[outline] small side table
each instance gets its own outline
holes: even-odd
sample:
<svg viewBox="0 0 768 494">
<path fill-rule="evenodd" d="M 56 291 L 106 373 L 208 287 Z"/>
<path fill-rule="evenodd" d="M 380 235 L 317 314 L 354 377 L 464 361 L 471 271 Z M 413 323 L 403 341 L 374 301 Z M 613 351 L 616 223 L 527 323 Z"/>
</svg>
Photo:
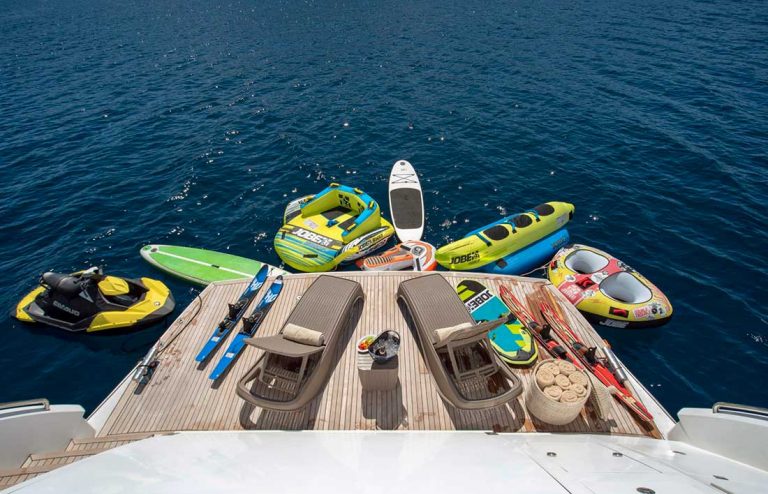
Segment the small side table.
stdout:
<svg viewBox="0 0 768 494">
<path fill-rule="evenodd" d="M 396 356 L 384 363 L 376 363 L 368 353 L 357 353 L 357 363 L 358 373 L 363 390 L 368 391 L 388 391 L 396 388 L 398 380 L 399 357 Z"/>
</svg>

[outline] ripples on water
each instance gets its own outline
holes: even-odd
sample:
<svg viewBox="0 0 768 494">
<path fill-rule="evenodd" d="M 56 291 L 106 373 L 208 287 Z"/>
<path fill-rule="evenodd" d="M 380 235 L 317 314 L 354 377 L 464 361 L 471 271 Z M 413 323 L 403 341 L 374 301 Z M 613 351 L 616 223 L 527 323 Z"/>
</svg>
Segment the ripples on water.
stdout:
<svg viewBox="0 0 768 494">
<path fill-rule="evenodd" d="M 574 240 L 604 248 L 639 269 L 662 288 L 675 304 L 676 318 L 661 331 L 629 332 L 601 329 L 624 361 L 670 410 L 725 400 L 766 405 L 768 396 L 763 380 L 768 357 L 765 281 L 768 274 L 766 219 L 768 107 L 768 4 L 761 1 L 729 2 L 382 2 L 375 8 L 335 2 L 85 2 L 2 2 L 0 54 L 0 268 L 7 276 L 0 306 L 11 308 L 41 270 L 70 270 L 98 263 L 119 274 L 163 277 L 142 262 L 136 250 L 147 242 L 185 244 L 222 250 L 279 263 L 270 243 L 286 200 L 338 181 L 361 187 L 385 204 L 388 171 L 396 158 L 408 158 L 422 174 L 428 218 L 426 240 L 440 244 L 501 216 L 550 200 L 573 201 L 578 209 L 571 230 Z M 95 406 L 163 330 L 157 327 L 132 336 L 70 335 L 25 327 L 5 318 L 6 337 L 0 344 L 0 401 L 43 395 L 55 401 Z M 167 278 L 182 307 L 193 297 L 188 286 Z"/>
</svg>

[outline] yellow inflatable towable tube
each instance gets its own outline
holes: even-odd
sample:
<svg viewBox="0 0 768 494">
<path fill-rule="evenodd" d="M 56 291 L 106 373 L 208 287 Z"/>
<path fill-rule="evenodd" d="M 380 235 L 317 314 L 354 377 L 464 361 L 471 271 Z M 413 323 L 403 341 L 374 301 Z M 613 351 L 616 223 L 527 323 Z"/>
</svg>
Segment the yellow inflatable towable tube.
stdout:
<svg viewBox="0 0 768 494">
<path fill-rule="evenodd" d="M 275 236 L 274 244 L 276 252 L 285 263 L 295 269 L 308 272 L 329 271 L 342 262 L 354 260 L 369 254 L 383 246 L 394 232 L 393 226 L 382 217 L 378 203 L 359 189 L 333 183 L 318 194 L 302 197 L 289 203 L 284 213 L 284 223 Z"/>
<path fill-rule="evenodd" d="M 572 204 L 563 202 L 547 202 L 525 212 L 509 216 L 471 232 L 461 239 L 441 247 L 436 251 L 436 257 L 439 264 L 448 269 L 466 271 L 478 268 L 502 258 L 527 246 L 560 229 L 572 218 L 575 208 Z"/>
<path fill-rule="evenodd" d="M 651 282 L 626 264 L 607 253 L 592 247 L 576 244 L 564 248 L 559 251 L 548 266 L 548 278 L 590 321 L 607 326 L 621 328 L 641 328 L 661 326 L 669 321 L 672 316 L 673 310 L 668 298 Z"/>
</svg>

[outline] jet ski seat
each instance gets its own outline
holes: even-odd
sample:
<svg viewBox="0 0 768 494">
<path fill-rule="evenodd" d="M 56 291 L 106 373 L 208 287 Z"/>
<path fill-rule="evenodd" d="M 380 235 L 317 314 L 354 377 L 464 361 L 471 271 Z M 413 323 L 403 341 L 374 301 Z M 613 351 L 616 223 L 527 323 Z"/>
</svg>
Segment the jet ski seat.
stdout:
<svg viewBox="0 0 768 494">
<path fill-rule="evenodd" d="M 42 275 L 42 281 L 52 289 L 60 292 L 66 295 L 77 295 L 81 291 L 80 280 L 74 276 L 52 272 L 47 272 Z"/>
</svg>

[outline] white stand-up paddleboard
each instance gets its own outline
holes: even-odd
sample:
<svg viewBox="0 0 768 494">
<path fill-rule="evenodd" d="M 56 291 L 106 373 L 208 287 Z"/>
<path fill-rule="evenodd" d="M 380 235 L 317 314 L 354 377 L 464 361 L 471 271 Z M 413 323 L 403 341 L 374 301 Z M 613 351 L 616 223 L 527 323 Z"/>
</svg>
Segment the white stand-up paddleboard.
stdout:
<svg viewBox="0 0 768 494">
<path fill-rule="evenodd" d="M 417 175 L 411 164 L 404 160 L 398 160 L 393 166 L 389 180 L 389 198 L 391 215 L 396 233 L 401 242 L 420 240 L 423 234 L 424 222 L 424 210 L 422 189 Z"/>
</svg>

